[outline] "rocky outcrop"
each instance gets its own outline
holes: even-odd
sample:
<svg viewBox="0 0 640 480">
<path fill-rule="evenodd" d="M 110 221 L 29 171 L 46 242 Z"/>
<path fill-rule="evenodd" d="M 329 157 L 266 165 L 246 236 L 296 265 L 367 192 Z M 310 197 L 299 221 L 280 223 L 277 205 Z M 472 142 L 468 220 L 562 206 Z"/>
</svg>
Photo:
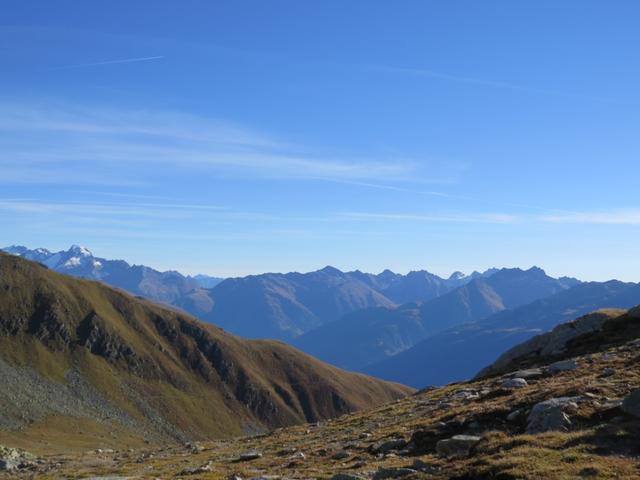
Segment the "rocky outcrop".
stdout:
<svg viewBox="0 0 640 480">
<path fill-rule="evenodd" d="M 599 334 L 614 320 L 626 316 L 633 315 L 633 310 L 628 312 L 624 310 L 614 309 L 605 309 L 583 316 L 573 321 L 559 325 L 549 332 L 534 337 L 514 347 L 503 354 L 491 365 L 480 371 L 475 378 L 481 378 L 501 374 L 521 368 L 548 363 L 555 359 L 560 359 L 571 354 L 570 349 L 579 339 Z M 576 368 L 569 361 L 554 363 L 551 367 L 551 373 L 557 373 L 564 370 L 570 370 Z"/>
</svg>

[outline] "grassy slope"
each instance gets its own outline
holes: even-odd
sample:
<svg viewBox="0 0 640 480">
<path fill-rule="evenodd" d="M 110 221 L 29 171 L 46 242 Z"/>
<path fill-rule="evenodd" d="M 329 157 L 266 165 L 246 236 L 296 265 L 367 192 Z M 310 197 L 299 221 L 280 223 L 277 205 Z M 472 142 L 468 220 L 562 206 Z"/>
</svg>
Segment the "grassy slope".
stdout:
<svg viewBox="0 0 640 480">
<path fill-rule="evenodd" d="M 241 434 L 246 428 L 259 429 L 327 418 L 401 397 L 410 392 L 407 388 L 333 368 L 278 342 L 243 340 L 177 312 L 171 311 L 95 282 L 79 280 L 52 272 L 34 263 L 0 254 L 0 357 L 12 365 L 30 367 L 49 380 L 62 383 L 70 369 L 75 369 L 112 404 L 142 423 L 148 424 L 145 411 L 132 398 L 132 391 L 186 436 L 198 438 Z M 74 445 L 81 430 L 95 431 L 93 437 L 108 443 L 109 432 L 123 427 L 112 422 L 98 422 L 91 428 L 46 417 L 20 432 L 5 433 L 3 438 L 25 440 L 31 432 L 51 431 Z M 139 441 L 144 432 L 129 432 L 130 437 L 139 437 L 133 444 Z M 85 417 L 80 423 L 92 422 Z"/>
<path fill-rule="evenodd" d="M 640 387 L 640 347 L 631 341 L 640 336 L 640 312 L 636 311 L 626 315 L 614 317 L 601 336 L 589 335 L 577 339 L 570 346 L 568 354 L 577 355 L 578 370 L 544 376 L 521 389 L 507 390 L 500 387 L 504 377 L 496 377 L 443 387 L 414 395 L 365 412 L 354 413 L 317 425 L 306 425 L 277 430 L 268 436 L 204 443 L 200 452 L 179 447 L 70 458 L 57 456 L 47 458 L 38 478 L 57 478 L 61 475 L 79 476 L 116 474 L 144 478 L 174 478 L 186 469 L 208 464 L 212 471 L 188 476 L 195 479 L 222 479 L 234 474 L 244 478 L 274 475 L 284 478 L 329 478 L 336 473 L 350 473 L 369 479 L 379 467 L 410 467 L 417 459 L 430 467 L 431 474 L 417 473 L 403 477 L 408 480 L 420 478 L 471 480 L 485 480 L 609 478 L 639 479 L 640 467 L 637 438 L 640 433 L 640 420 L 624 414 L 611 400 L 621 398 Z M 468 458 L 449 460 L 438 457 L 433 450 L 433 443 L 410 454 L 375 455 L 370 447 L 381 441 L 398 438 L 426 437 L 415 432 L 429 432 L 435 440 L 462 433 L 472 433 L 483 438 Z M 538 402 L 562 396 L 582 396 L 578 409 L 571 413 L 571 428 L 565 432 L 550 432 L 534 435 L 525 433 L 526 411 Z M 236 462 L 239 453 L 251 448 L 264 452 L 263 458 L 250 462 Z M 506 418 L 515 409 L 522 409 L 525 414 L 511 422 Z M 479 398 L 463 399 L 459 394 L 465 392 L 478 392 Z M 297 449 L 304 453 L 306 458 L 292 458 L 290 454 Z M 334 459 L 334 453 L 348 451 L 346 458 Z M 55 465 L 62 459 L 68 461 L 62 468 Z"/>
</svg>

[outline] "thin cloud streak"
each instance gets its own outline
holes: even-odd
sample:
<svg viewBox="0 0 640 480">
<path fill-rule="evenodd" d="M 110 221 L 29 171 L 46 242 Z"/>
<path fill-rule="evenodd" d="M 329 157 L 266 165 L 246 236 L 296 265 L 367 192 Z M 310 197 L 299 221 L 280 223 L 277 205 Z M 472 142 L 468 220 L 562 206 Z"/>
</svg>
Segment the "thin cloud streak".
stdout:
<svg viewBox="0 0 640 480">
<path fill-rule="evenodd" d="M 122 59 L 110 60 L 105 61 L 71 65 L 58 67 L 51 70 L 56 70 L 77 68 L 108 65 L 130 63 L 144 62 L 163 59 L 166 58 L 163 56 L 151 56 L 147 57 L 142 57 Z"/>
<path fill-rule="evenodd" d="M 7 134 L 2 142 L 6 160 L 0 161 L 0 168 L 12 169 L 11 175 L 6 175 L 3 182 L 37 183 L 39 178 L 45 183 L 70 183 L 68 179 L 56 177 L 55 172 L 70 171 L 77 175 L 95 175 L 95 166 L 110 171 L 114 162 L 122 162 L 148 169 L 152 164 L 163 164 L 181 167 L 182 171 L 196 170 L 200 174 L 239 174 L 246 178 L 248 172 L 257 178 L 321 180 L 362 182 L 362 186 L 394 190 L 394 186 L 383 186 L 379 181 L 390 182 L 456 184 L 460 170 L 445 162 L 425 167 L 424 162 L 403 158 L 372 158 L 348 156 L 343 157 L 309 153 L 309 149 L 293 146 L 260 132 L 219 121 L 177 113 L 120 111 L 96 108 L 31 108 L 5 105 L 0 110 L 0 130 L 18 134 L 32 133 L 38 137 L 29 142 L 17 141 Z M 148 177 L 128 168 L 128 176 Z M 92 183 L 83 178 L 81 183 Z M 39 175 L 37 169 L 45 170 Z"/>
<path fill-rule="evenodd" d="M 389 213 L 347 212 L 339 212 L 338 216 L 356 220 L 393 221 L 430 222 L 480 223 L 512 224 L 522 220 L 519 216 L 508 214 L 488 212 L 490 213 L 466 213 L 462 212 L 423 214 Z"/>
<path fill-rule="evenodd" d="M 398 67 L 385 65 L 367 65 L 366 68 L 375 71 L 383 73 L 400 74 L 445 80 L 455 82 L 508 90 L 563 97 L 580 99 L 601 100 L 606 99 L 596 97 L 546 89 L 542 89 L 533 87 L 483 79 L 479 78 L 460 76 L 426 69 Z"/>
<path fill-rule="evenodd" d="M 613 210 L 606 210 L 586 212 L 576 212 L 553 215 L 549 215 L 540 217 L 542 221 L 559 224 L 579 224 L 612 225 L 640 225 L 640 209 L 615 209 Z"/>
</svg>

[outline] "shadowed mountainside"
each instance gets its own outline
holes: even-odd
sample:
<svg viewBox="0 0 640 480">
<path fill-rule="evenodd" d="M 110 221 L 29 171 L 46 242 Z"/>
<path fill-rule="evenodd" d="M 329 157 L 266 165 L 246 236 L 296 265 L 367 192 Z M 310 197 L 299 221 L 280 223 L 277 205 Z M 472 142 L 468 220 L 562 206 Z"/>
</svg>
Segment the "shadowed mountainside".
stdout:
<svg viewBox="0 0 640 480">
<path fill-rule="evenodd" d="M 484 320 L 452 328 L 427 338 L 406 351 L 363 369 L 367 373 L 391 380 L 398 381 L 420 388 L 429 385 L 439 385 L 468 378 L 474 375 L 482 365 L 488 365 L 497 359 L 499 355 L 514 346 L 561 323 L 596 310 L 608 308 L 629 308 L 640 303 L 640 284 L 611 281 L 602 283 L 595 282 L 583 283 L 560 293 L 511 310 L 498 313 Z M 414 367 L 421 364 L 421 368 Z"/>
</svg>

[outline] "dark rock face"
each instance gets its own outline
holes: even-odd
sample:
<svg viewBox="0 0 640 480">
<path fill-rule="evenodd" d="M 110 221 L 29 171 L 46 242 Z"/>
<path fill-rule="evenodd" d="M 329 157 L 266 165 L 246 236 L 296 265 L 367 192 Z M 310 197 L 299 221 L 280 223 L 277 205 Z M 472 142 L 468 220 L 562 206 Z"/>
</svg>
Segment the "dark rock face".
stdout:
<svg viewBox="0 0 640 480">
<path fill-rule="evenodd" d="M 637 418 L 640 418 L 640 390 L 636 390 L 624 398 L 621 408 L 624 412 Z"/>
</svg>

